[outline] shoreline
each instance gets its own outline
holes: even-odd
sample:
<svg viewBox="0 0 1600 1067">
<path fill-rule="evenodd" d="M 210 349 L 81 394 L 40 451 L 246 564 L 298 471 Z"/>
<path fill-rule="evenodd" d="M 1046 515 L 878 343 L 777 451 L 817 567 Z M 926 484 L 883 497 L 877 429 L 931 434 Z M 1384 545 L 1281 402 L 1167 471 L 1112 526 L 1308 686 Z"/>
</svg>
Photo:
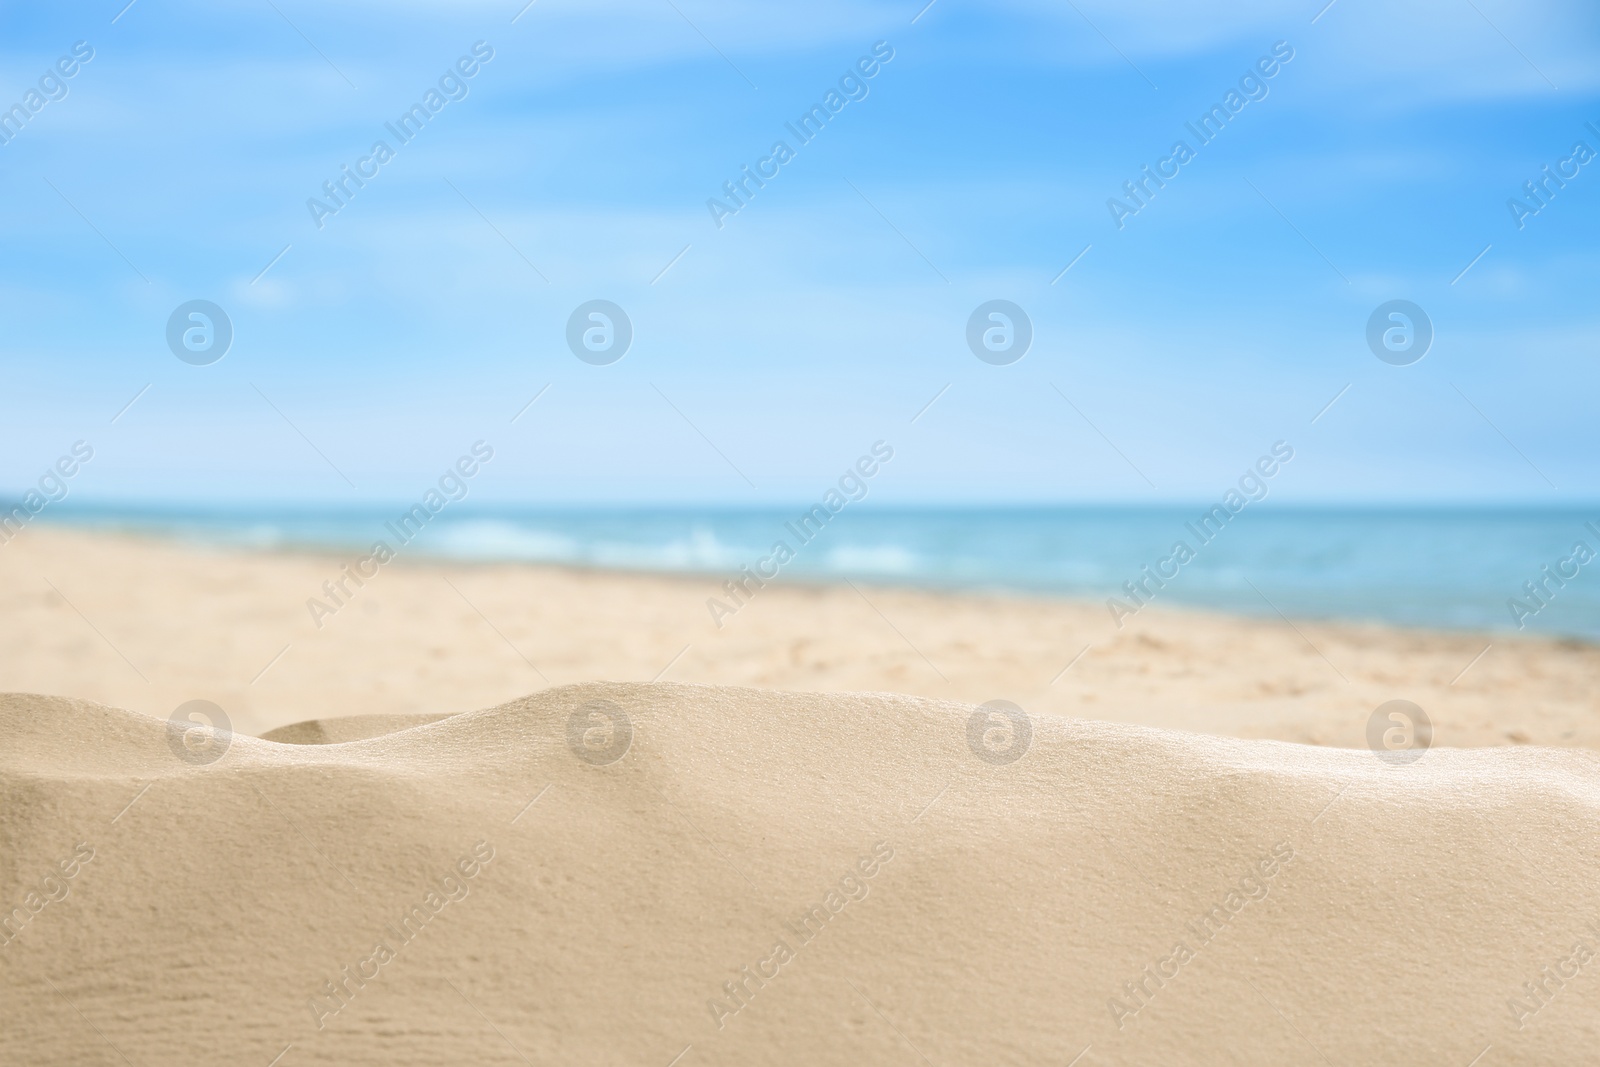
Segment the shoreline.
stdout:
<svg viewBox="0 0 1600 1067">
<path fill-rule="evenodd" d="M 1006 599 L 1093 609 L 1114 621 L 1110 600 L 1122 601 L 1121 617 L 1134 618 L 1146 610 L 1245 621 L 1291 620 L 1311 625 L 1357 629 L 1372 628 L 1440 637 L 1481 636 L 1493 642 L 1548 641 L 1574 648 L 1600 648 L 1600 633 L 1427 622 L 1395 621 L 1373 614 L 1358 615 L 1333 612 L 1279 611 L 1269 600 L 1258 610 L 1237 610 L 1178 592 L 1152 598 L 1128 612 L 1129 594 L 1120 591 L 1106 597 L 1051 589 L 1030 589 L 1001 582 L 964 584 L 959 580 L 929 581 L 883 573 L 866 576 L 783 572 L 767 584 L 796 589 L 822 590 L 855 584 L 873 588 L 957 599 Z M 445 568 L 522 568 L 625 580 L 634 578 L 704 584 L 709 598 L 718 596 L 717 586 L 738 573 L 724 565 L 670 567 L 495 557 L 475 558 L 407 544 L 404 553 L 395 553 L 411 565 Z M 159 530 L 46 521 L 34 530 L 132 541 L 154 546 L 178 546 L 206 553 L 319 558 L 338 566 L 370 550 L 370 545 L 286 539 L 268 545 L 189 535 L 175 529 Z M 1455 511 L 1490 514 L 1495 508 L 1365 509 L 1372 514 L 1404 514 Z M 1579 510 L 1575 508 L 1549 508 L 1551 513 Z M 1151 513 L 1163 510 L 1161 505 L 1142 509 Z M 1330 510 L 1330 514 L 1348 515 L 1348 510 Z M 1301 512 L 1315 512 L 1315 507 L 1301 507 Z"/>
<path fill-rule="evenodd" d="M 1574 639 L 1228 615 L 1174 604 L 1154 604 L 1116 630 L 1101 604 L 1047 596 L 922 590 L 889 585 L 786 578 L 761 590 L 717 630 L 704 603 L 719 587 L 695 576 L 537 564 L 456 561 L 415 554 L 393 561 L 327 616 L 313 621 L 306 602 L 334 580 L 345 557 L 326 551 L 199 546 L 168 537 L 39 526 L 0 550 L 6 611 L 0 613 L 0 689 L 79 697 L 164 717 L 185 700 L 208 699 L 227 709 L 238 732 L 258 734 L 292 723 L 357 714 L 444 714 L 488 708 L 554 686 L 601 680 L 644 682 L 670 680 L 808 692 L 893 692 L 973 703 L 1005 698 L 1034 713 L 1133 723 L 1218 735 L 1363 748 L 1367 718 L 1390 698 L 1415 701 L 1433 718 L 1437 746 L 1525 744 L 1600 747 L 1600 709 L 1588 681 L 1600 667 L 1600 646 Z"/>
<path fill-rule="evenodd" d="M 1238 612 L 1168 597 L 1128 616 L 1132 620 L 1145 609 L 1200 622 L 1211 620 L 1257 623 L 1281 619 L 1300 624 L 1354 632 L 1374 631 L 1439 639 L 1480 638 L 1493 644 L 1527 642 L 1552 644 L 1573 651 L 1600 650 L 1600 639 L 1571 634 L 1462 626 L 1410 625 L 1369 617 L 1293 614 L 1278 617 L 1269 610 L 1259 613 Z M 769 582 L 769 586 L 802 592 L 823 593 L 856 585 L 865 589 L 901 593 L 960 602 L 1020 602 L 1097 613 L 1105 617 L 1109 637 L 1117 628 L 1104 601 L 1052 591 L 1033 591 L 1000 586 L 930 585 L 884 577 L 827 577 L 803 574 Z M 575 579 L 593 577 L 621 582 L 635 579 L 681 585 L 689 592 L 700 588 L 708 598 L 720 594 L 716 582 L 728 580 L 726 571 L 690 568 L 676 569 L 502 559 L 460 558 L 420 548 L 406 554 L 406 570 L 469 571 L 506 570 L 553 573 Z M 358 548 L 343 552 L 335 547 L 293 542 L 266 546 L 235 545 L 167 533 L 132 530 L 103 530 L 53 523 L 36 529 L 85 535 L 110 541 L 123 540 L 156 549 L 178 547 L 218 556 L 320 560 L 334 573 Z"/>
</svg>

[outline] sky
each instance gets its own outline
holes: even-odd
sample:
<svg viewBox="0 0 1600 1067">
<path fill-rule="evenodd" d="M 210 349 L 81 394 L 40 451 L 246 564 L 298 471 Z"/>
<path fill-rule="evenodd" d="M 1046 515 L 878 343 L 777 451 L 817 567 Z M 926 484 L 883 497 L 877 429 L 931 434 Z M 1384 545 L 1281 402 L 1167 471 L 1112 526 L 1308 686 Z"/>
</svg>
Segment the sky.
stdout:
<svg viewBox="0 0 1600 1067">
<path fill-rule="evenodd" d="M 0 490 L 21 494 L 81 440 L 94 452 L 69 481 L 75 504 L 328 506 L 412 499 L 481 440 L 495 451 L 471 488 L 479 504 L 765 504 L 813 499 L 879 440 L 897 457 L 873 489 L 880 504 L 1151 503 L 1214 499 L 1280 440 L 1296 452 L 1273 491 L 1293 502 L 1568 504 L 1596 498 L 1596 286 L 1600 132 L 1600 8 L 1551 0 L 1170 3 L 1086 0 L 776 5 L 668 0 L 458 2 L 69 0 L 55 5 L 0 5 L 0 109 L 16 106 L 0 147 L 0 381 Z M 622 355 L 578 353 L 592 300 L 622 309 L 631 338 Z M 1021 309 L 1031 344 L 979 358 L 990 301 Z M 220 308 L 229 346 L 180 358 L 192 300 Z M 1383 359 L 1367 336 L 1374 313 L 1413 348 Z M 723 190 L 747 166 L 770 174 L 741 204 Z M 337 200 L 323 191 L 345 168 L 369 174 Z M 1227 121 L 1205 142 L 1190 128 L 1217 104 Z M 817 105 L 829 118 L 807 141 L 790 128 Z M 428 118 L 403 139 L 391 127 L 417 103 Z M 1427 323 L 1385 317 L 1392 300 L 1419 309 Z"/>
</svg>

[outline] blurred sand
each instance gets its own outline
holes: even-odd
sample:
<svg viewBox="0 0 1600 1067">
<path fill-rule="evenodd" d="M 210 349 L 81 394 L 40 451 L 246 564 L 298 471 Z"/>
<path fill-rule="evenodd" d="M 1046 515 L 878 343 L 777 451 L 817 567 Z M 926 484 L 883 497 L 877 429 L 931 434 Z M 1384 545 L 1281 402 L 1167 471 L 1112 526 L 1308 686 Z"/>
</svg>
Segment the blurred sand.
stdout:
<svg viewBox="0 0 1600 1067">
<path fill-rule="evenodd" d="M 1003 697 L 1030 711 L 1220 734 L 1363 747 L 1367 720 L 1379 704 L 1398 697 L 1416 702 L 1433 718 L 1436 746 L 1534 744 L 1600 747 L 1600 647 L 1544 639 L 1395 630 L 1384 627 L 1241 619 L 1156 607 L 1116 629 L 1102 605 L 1009 596 L 955 596 L 867 586 L 768 586 L 718 630 L 705 603 L 721 593 L 721 579 L 658 577 L 526 566 L 431 564 L 404 557 L 384 567 L 318 630 L 306 605 L 349 557 L 213 550 L 167 542 L 34 526 L 0 549 L 0 690 L 77 696 L 165 718 L 185 700 L 208 699 L 225 708 L 239 732 L 256 734 L 300 720 L 358 714 L 451 713 L 490 707 L 552 685 L 604 680 L 647 682 L 658 679 L 802 691 L 889 691 L 971 703 Z"/>
</svg>

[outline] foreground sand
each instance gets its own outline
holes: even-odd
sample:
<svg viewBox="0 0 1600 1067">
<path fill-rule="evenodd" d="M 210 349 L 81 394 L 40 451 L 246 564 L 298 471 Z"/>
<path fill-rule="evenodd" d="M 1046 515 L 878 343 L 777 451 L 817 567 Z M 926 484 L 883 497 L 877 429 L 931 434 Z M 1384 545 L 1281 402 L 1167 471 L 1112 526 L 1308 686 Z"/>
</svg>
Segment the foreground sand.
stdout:
<svg viewBox="0 0 1600 1067">
<path fill-rule="evenodd" d="M 1021 758 L 997 764 L 969 736 L 970 706 L 909 697 L 786 694 L 667 683 L 562 687 L 502 706 L 347 744 L 288 744 L 242 737 L 207 767 L 179 759 L 162 721 L 81 701 L 0 697 L 0 901 L 43 901 L 0 952 L 0 1062 L 140 1065 L 701 1064 L 1540 1064 L 1591 1062 L 1600 1027 L 1599 754 L 1546 748 L 1435 749 L 1414 765 L 1390 766 L 1369 752 L 1212 737 L 1039 715 Z M 334 725 L 367 735 L 405 722 Z"/>
<path fill-rule="evenodd" d="M 237 731 L 256 734 L 299 720 L 365 713 L 451 713 L 489 707 L 553 685 L 605 679 L 642 682 L 660 679 L 807 691 L 892 691 L 972 703 L 1008 698 L 1030 711 L 1214 733 L 1352 747 L 1362 746 L 1371 711 L 1390 698 L 1414 700 L 1433 718 L 1436 746 L 1525 744 L 1600 747 L 1600 648 L 1545 640 L 1233 618 L 1151 608 L 1117 631 L 1102 606 L 1014 597 L 959 597 L 869 587 L 770 587 L 716 629 L 704 601 L 721 593 L 720 579 L 662 578 L 517 566 L 445 566 L 403 559 L 388 566 L 319 630 L 305 604 L 347 561 L 329 556 L 207 551 L 188 546 L 34 526 L 0 549 L 0 689 L 87 698 L 165 718 L 184 701 L 206 698 L 227 710 Z"/>
</svg>

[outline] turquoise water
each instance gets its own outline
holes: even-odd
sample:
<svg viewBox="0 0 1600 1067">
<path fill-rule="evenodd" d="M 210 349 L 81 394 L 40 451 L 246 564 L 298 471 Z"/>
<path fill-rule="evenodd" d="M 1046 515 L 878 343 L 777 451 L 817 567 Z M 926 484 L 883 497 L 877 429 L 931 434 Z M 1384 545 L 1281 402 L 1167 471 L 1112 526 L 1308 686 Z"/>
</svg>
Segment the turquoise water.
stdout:
<svg viewBox="0 0 1600 1067">
<path fill-rule="evenodd" d="M 1600 551 L 1600 510 L 1380 509 L 1248 507 L 1225 523 L 1213 519 L 1208 543 L 1195 535 L 1202 508 L 875 508 L 849 504 L 806 542 L 794 531 L 802 509 L 470 511 L 451 504 L 403 545 L 392 524 L 400 513 L 379 511 L 76 511 L 54 521 L 171 534 L 207 542 L 264 547 L 309 547 L 364 551 L 381 539 L 400 554 L 482 561 L 521 561 L 628 570 L 705 573 L 725 578 L 768 559 L 781 539 L 793 553 L 777 581 L 849 579 L 940 589 L 1009 591 L 1134 603 L 1122 583 L 1139 580 L 1182 540 L 1194 552 L 1159 589 L 1145 579 L 1141 599 L 1254 615 L 1369 620 L 1424 627 L 1525 631 L 1600 639 L 1600 563 L 1567 562 L 1577 541 Z M 1559 586 L 1540 571 L 1543 566 L 1577 573 Z M 1528 581 L 1543 581 L 1542 607 L 1523 588 Z M 1528 609 L 1514 618 L 1510 597 Z"/>
</svg>

